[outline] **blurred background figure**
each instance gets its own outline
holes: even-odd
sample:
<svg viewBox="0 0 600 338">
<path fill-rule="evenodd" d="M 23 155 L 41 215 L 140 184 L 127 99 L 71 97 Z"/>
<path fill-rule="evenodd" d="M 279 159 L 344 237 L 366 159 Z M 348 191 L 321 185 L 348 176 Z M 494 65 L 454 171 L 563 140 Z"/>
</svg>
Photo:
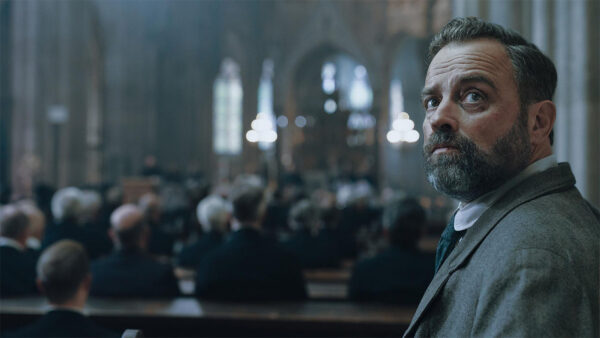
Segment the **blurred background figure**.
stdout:
<svg viewBox="0 0 600 338">
<path fill-rule="evenodd" d="M 144 215 L 136 205 L 126 204 L 116 209 L 111 216 L 111 234 L 116 250 L 110 255 L 97 260 L 92 263 L 92 269 L 93 281 L 91 289 L 91 295 L 101 297 L 173 297 L 179 295 L 178 285 L 171 266 L 167 264 L 159 263 L 147 253 L 149 230 L 148 226 L 145 222 Z"/>
<path fill-rule="evenodd" d="M 82 244 L 86 250 L 90 258 L 94 259 L 106 253 L 107 249 L 104 242 L 98 239 L 95 233 L 84 227 L 82 223 L 82 214 L 85 210 L 83 207 L 82 197 L 83 195 L 80 189 L 73 187 L 69 187 L 58 190 L 52 198 L 51 206 L 53 217 L 53 222 L 49 223 L 46 229 L 42 243 L 42 250 L 56 242 L 63 239 L 71 239 Z"/>
<path fill-rule="evenodd" d="M 296 259 L 272 241 L 262 236 L 261 231 L 261 225 L 266 206 L 264 187 L 251 183 L 243 182 L 234 186 L 230 196 L 233 207 L 232 233 L 228 241 L 210 253 L 201 262 L 197 269 L 196 284 L 196 296 L 206 299 L 229 300 L 239 301 L 248 300 L 255 301 L 304 299 L 307 295 L 300 266 Z"/>
<path fill-rule="evenodd" d="M 425 224 L 425 211 L 415 199 L 407 198 L 389 204 L 385 209 L 383 216 L 384 236 L 388 243 L 388 247 L 373 257 L 362 260 L 355 265 L 349 284 L 349 296 L 351 300 L 412 304 L 417 304 L 433 276 L 433 269 L 435 258 L 433 253 L 421 253 L 417 246 L 423 232 Z"/>
<path fill-rule="evenodd" d="M 144 219 L 150 230 L 150 235 L 148 245 L 148 252 L 153 255 L 158 256 L 171 257 L 173 254 L 173 250 L 175 239 L 172 235 L 166 232 L 162 228 L 162 206 L 160 197 L 156 194 L 152 193 L 146 193 L 139 199 L 138 206 L 144 215 Z"/>
<path fill-rule="evenodd" d="M 289 239 L 283 242 L 283 246 L 298 259 L 303 269 L 330 268 L 338 267 L 341 262 L 341 256 L 337 247 L 332 245 L 322 237 L 318 237 L 320 226 L 318 209 L 308 199 L 304 199 L 294 204 L 289 213 L 289 225 L 293 233 Z"/>
<path fill-rule="evenodd" d="M 196 268 L 203 257 L 216 248 L 223 242 L 223 239 L 229 230 L 229 226 L 232 210 L 231 204 L 220 196 L 216 195 L 210 195 L 202 200 L 198 205 L 196 211 L 197 218 L 203 232 L 199 239 L 193 243 L 182 249 L 177 258 L 177 265 L 184 268 Z"/>
<path fill-rule="evenodd" d="M 89 270 L 89 261 L 85 249 L 77 242 L 70 240 L 61 240 L 52 245 L 43 252 L 37 265 L 37 285 L 48 301 L 52 309 L 32 324 L 15 332 L 6 335 L 10 337 L 119 337 L 117 333 L 107 330 L 97 325 L 82 313 L 90 290 L 91 276 Z"/>
<path fill-rule="evenodd" d="M 38 208 L 33 200 L 23 200 L 18 202 L 18 208 L 22 210 L 27 216 L 29 220 L 29 227 L 28 236 L 27 240 L 26 245 L 29 250 L 37 251 L 41 250 L 41 242 L 44 235 L 46 224 L 46 218 L 43 212 Z"/>
<path fill-rule="evenodd" d="M 341 249 L 344 258 L 357 258 L 359 252 L 363 251 L 367 248 L 368 234 L 370 232 L 376 231 L 376 225 L 380 212 L 377 208 L 372 205 L 373 193 L 373 189 L 367 181 L 362 180 L 355 183 L 344 185 L 338 190 L 337 197 L 338 203 L 341 210 L 339 224 L 337 230 Z"/>
<path fill-rule="evenodd" d="M 28 236 L 29 226 L 29 220 L 26 214 L 17 206 L 10 204 L 0 208 L 0 297 L 20 296 L 37 293 L 35 286 L 35 272 L 36 256 L 26 250 L 26 244 Z"/>
</svg>

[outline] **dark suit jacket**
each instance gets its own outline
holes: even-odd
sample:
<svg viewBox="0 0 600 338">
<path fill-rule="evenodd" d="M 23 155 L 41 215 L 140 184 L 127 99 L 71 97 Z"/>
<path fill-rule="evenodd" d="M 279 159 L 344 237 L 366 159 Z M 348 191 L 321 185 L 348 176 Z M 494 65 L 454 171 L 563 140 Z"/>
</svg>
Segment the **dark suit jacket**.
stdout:
<svg viewBox="0 0 600 338">
<path fill-rule="evenodd" d="M 262 237 L 258 231 L 249 228 L 245 228 L 231 234 L 229 240 L 220 247 L 214 250 L 203 259 L 197 269 L 196 286 L 196 293 L 198 297 L 207 299 L 228 300 L 249 300 L 253 301 L 274 300 L 293 300 L 306 298 L 306 292 L 302 272 L 299 264 L 292 256 L 273 242 Z"/>
<path fill-rule="evenodd" d="M 363 301 L 374 301 L 401 304 L 417 305 L 434 274 L 435 255 L 423 253 L 416 250 L 393 246 L 372 257 L 359 262 L 355 266 L 349 284 L 349 299 Z"/>
<path fill-rule="evenodd" d="M 173 256 L 173 249 L 175 241 L 175 238 L 170 234 L 161 229 L 161 225 L 159 224 L 149 223 L 150 229 L 150 236 L 148 244 L 148 253 L 159 256 L 166 256 L 170 257 Z"/>
<path fill-rule="evenodd" d="M 77 312 L 64 309 L 56 309 L 47 313 L 32 324 L 16 331 L 7 333 L 6 337 L 99 337 L 119 337 L 119 334 L 105 329 L 97 325 L 91 320 L 85 316 Z"/>
<path fill-rule="evenodd" d="M 86 250 L 90 258 L 94 259 L 109 253 L 110 247 L 106 245 L 105 234 L 97 233 L 96 231 L 83 227 L 72 221 L 65 221 L 54 224 L 50 223 L 45 230 L 44 237 L 42 241 L 42 250 L 43 250 L 59 240 L 70 239 L 78 242 L 82 244 Z"/>
<path fill-rule="evenodd" d="M 585 201 L 575 187 L 575 180 L 567 162 L 527 178 L 499 199 L 479 217 L 439 268 L 418 307 L 405 336 L 419 336 L 542 337 L 598 337 L 600 328 L 599 297 L 600 253 L 600 214 Z"/>
<path fill-rule="evenodd" d="M 284 248 L 297 258 L 303 269 L 328 268 L 338 267 L 341 262 L 341 254 L 337 246 L 333 245 L 321 237 L 312 236 L 306 229 L 293 234 L 287 241 L 282 244 Z"/>
<path fill-rule="evenodd" d="M 20 251 L 15 248 L 7 246 L 0 246 L 0 297 L 21 296 L 31 294 L 36 294 L 37 290 L 35 282 L 36 276 L 36 265 L 37 253 L 28 250 Z"/>
<path fill-rule="evenodd" d="M 177 265 L 182 267 L 195 269 L 203 258 L 211 251 L 223 243 L 223 236 L 214 230 L 213 232 L 206 233 L 196 242 L 182 249 L 177 258 Z"/>
<path fill-rule="evenodd" d="M 179 295 L 178 284 L 170 265 L 157 262 L 149 255 L 136 251 L 128 251 L 120 250 L 107 257 L 102 258 L 92 263 L 91 267 L 92 277 L 92 283 L 90 295 L 99 297 L 174 297 Z"/>
</svg>

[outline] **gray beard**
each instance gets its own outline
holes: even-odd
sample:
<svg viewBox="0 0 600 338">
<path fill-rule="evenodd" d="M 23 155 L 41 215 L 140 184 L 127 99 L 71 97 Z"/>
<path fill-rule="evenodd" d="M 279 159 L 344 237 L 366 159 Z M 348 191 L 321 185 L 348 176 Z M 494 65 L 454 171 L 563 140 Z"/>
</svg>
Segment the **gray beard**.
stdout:
<svg viewBox="0 0 600 338">
<path fill-rule="evenodd" d="M 465 137 L 448 131 L 438 131 L 431 136 L 428 143 L 424 146 L 425 170 L 428 180 L 436 190 L 458 200 L 465 202 L 471 201 L 486 193 L 495 189 L 524 169 L 529 163 L 531 149 L 525 121 L 520 117 L 518 121 L 508 133 L 497 140 L 492 149 L 491 153 L 487 153 L 477 147 L 476 143 Z M 434 159 L 431 151 L 436 144 L 446 144 L 451 145 L 457 149 L 458 153 L 437 155 Z"/>
</svg>

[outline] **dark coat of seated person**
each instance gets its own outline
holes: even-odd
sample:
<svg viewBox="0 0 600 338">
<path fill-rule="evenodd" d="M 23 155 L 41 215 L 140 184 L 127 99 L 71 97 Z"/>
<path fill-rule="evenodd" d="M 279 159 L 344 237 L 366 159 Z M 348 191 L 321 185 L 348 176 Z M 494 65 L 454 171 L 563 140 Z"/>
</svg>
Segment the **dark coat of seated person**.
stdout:
<svg viewBox="0 0 600 338">
<path fill-rule="evenodd" d="M 323 237 L 316 237 L 319 225 L 318 214 L 318 209 L 307 199 L 303 199 L 291 207 L 289 218 L 289 226 L 294 232 L 292 236 L 287 240 L 283 242 L 283 247 L 298 259 L 303 269 L 331 268 L 338 267 L 341 263 L 341 254 L 338 247 L 334 245 Z"/>
<path fill-rule="evenodd" d="M 153 193 L 145 193 L 140 199 L 138 203 L 139 208 L 143 212 L 146 222 L 150 229 L 150 234 L 148 242 L 148 253 L 157 256 L 172 257 L 175 240 L 173 235 L 163 230 L 162 217 L 162 203 L 160 197 Z"/>
<path fill-rule="evenodd" d="M 28 235 L 29 220 L 25 213 L 15 205 L 6 205 L 0 209 L 0 298 L 27 295 L 38 293 L 35 286 L 35 269 L 37 254 L 26 249 L 26 243 Z"/>
<path fill-rule="evenodd" d="M 263 215 L 266 207 L 264 189 L 259 186 L 248 184 L 242 184 L 234 188 L 230 196 L 233 206 L 233 219 L 232 226 L 233 232 L 228 240 L 220 247 L 213 251 L 201 261 L 197 269 L 196 282 L 196 295 L 200 298 L 205 299 L 239 301 L 295 300 L 306 299 L 306 291 L 300 265 L 295 258 L 280 247 L 273 241 L 262 236 L 260 226 Z"/>
<path fill-rule="evenodd" d="M 177 266 L 184 268 L 195 269 L 203 258 L 210 252 L 220 246 L 223 242 L 223 235 L 227 230 L 231 215 L 231 204 L 218 195 L 210 195 L 200 201 L 196 211 L 198 221 L 204 232 L 202 236 L 195 242 L 183 248 L 177 257 Z"/>
<path fill-rule="evenodd" d="M 85 249 L 77 242 L 70 240 L 61 240 L 44 251 L 39 260 L 37 267 L 37 284 L 51 306 L 51 310 L 32 324 L 16 331 L 7 333 L 6 337 L 117 337 L 120 335 L 97 325 L 90 319 L 82 314 L 88 295 L 91 281 L 91 276 L 89 272 L 89 261 Z"/>
<path fill-rule="evenodd" d="M 417 245 L 425 223 L 425 212 L 415 199 L 403 199 L 394 202 L 387 206 L 383 215 L 384 234 L 389 244 L 387 248 L 375 256 L 358 262 L 355 266 L 349 284 L 349 299 L 357 301 L 373 301 L 389 303 L 417 305 L 433 276 L 435 258 L 433 254 L 424 253 L 419 251 Z"/>
<path fill-rule="evenodd" d="M 110 255 L 93 262 L 91 268 L 93 279 L 90 295 L 98 297 L 174 297 L 179 295 L 178 284 L 172 268 L 169 264 L 158 263 L 153 257 L 146 253 L 149 231 L 142 213 L 137 206 L 129 203 L 116 209 L 111 216 L 111 224 L 110 235 L 114 242 L 116 251 Z"/>
<path fill-rule="evenodd" d="M 73 187 L 67 187 L 56 192 L 52 197 L 51 206 L 54 221 L 49 223 L 45 231 L 41 246 L 42 250 L 56 242 L 63 239 L 70 239 L 78 242 L 82 244 L 86 250 L 90 258 L 94 259 L 108 253 L 105 243 L 98 234 L 94 231 L 85 227 L 81 221 L 82 215 L 83 193 L 80 189 Z"/>
</svg>

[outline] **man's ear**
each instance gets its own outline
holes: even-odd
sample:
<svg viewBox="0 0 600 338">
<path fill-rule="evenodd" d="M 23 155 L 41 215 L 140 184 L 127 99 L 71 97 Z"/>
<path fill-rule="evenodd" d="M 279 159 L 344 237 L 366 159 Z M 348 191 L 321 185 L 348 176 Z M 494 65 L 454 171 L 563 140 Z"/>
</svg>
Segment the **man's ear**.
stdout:
<svg viewBox="0 0 600 338">
<path fill-rule="evenodd" d="M 109 238 L 111 238 L 111 239 L 114 243 L 117 239 L 116 235 L 113 229 L 111 228 L 110 228 L 107 230 Z"/>
<path fill-rule="evenodd" d="M 43 285 L 43 284 L 40 279 L 36 279 L 36 285 L 41 294 L 44 294 L 45 292 Z"/>
<path fill-rule="evenodd" d="M 92 277 L 90 273 L 88 273 L 84 279 L 83 278 L 82 285 L 86 291 L 87 292 L 89 292 L 91 285 Z"/>
<path fill-rule="evenodd" d="M 546 142 L 550 142 L 549 137 L 554 125 L 556 117 L 556 108 L 554 103 L 549 100 L 544 100 L 530 105 L 528 113 L 529 117 L 529 126 L 530 142 L 535 146 L 543 144 Z"/>
</svg>

